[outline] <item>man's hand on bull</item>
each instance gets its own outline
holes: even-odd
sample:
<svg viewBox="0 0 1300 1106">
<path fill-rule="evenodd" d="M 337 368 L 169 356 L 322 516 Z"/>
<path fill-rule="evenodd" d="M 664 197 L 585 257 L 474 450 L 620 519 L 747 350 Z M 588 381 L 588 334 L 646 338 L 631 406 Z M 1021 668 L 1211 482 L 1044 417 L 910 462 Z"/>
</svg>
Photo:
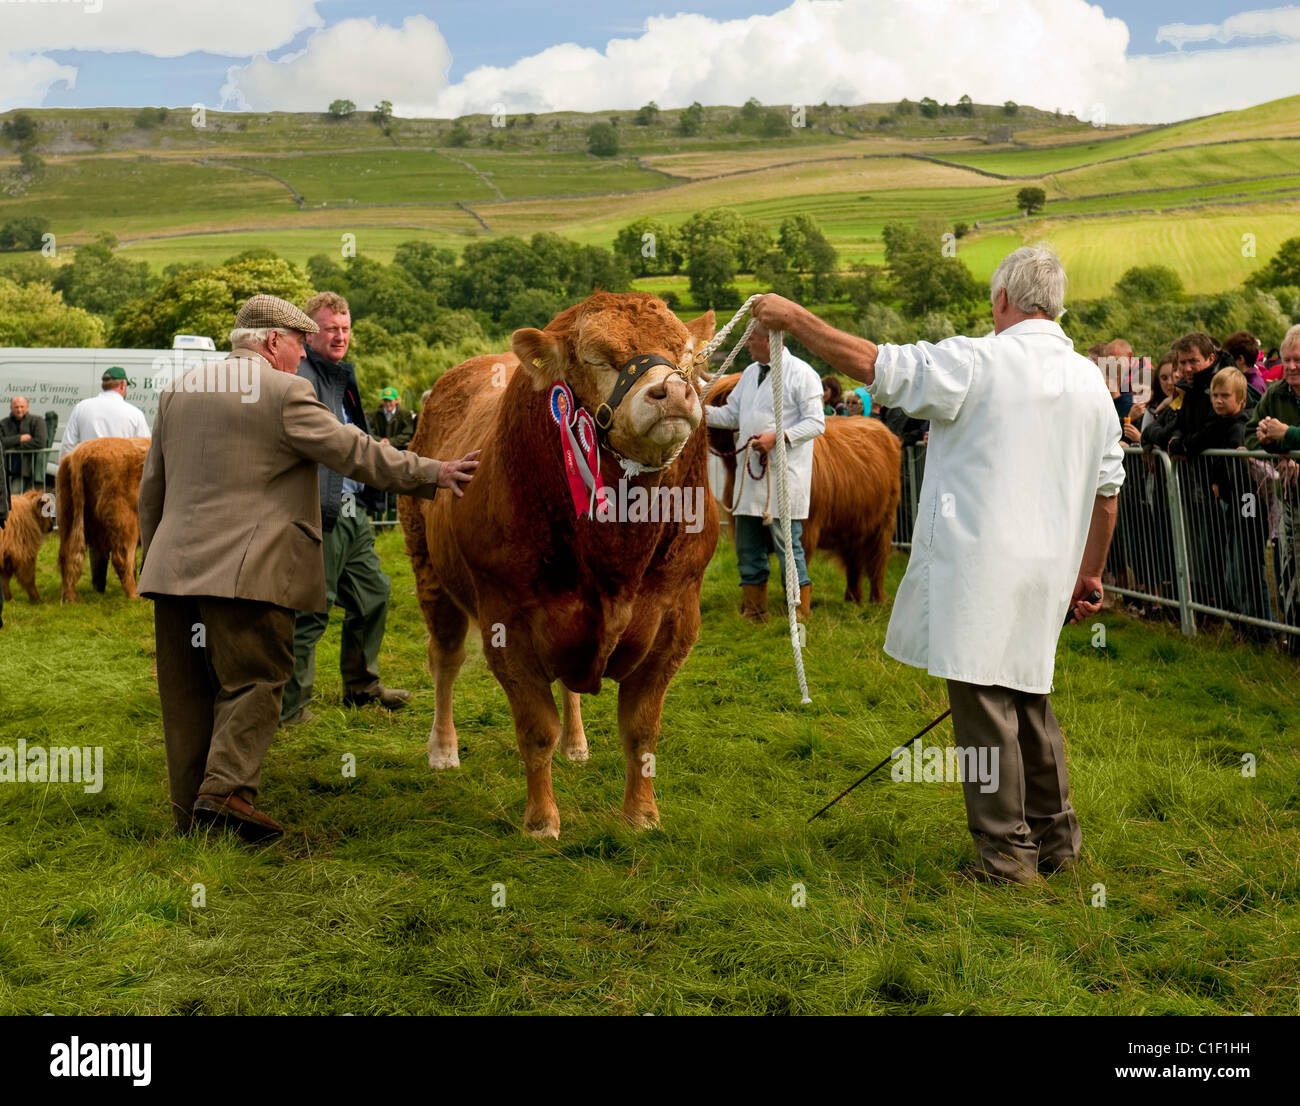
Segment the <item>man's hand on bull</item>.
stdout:
<svg viewBox="0 0 1300 1106">
<path fill-rule="evenodd" d="M 479 463 L 478 458 L 481 450 L 475 450 L 458 460 L 441 462 L 437 486 L 452 491 L 456 497 L 463 497 L 462 486 L 470 481 Z"/>
</svg>

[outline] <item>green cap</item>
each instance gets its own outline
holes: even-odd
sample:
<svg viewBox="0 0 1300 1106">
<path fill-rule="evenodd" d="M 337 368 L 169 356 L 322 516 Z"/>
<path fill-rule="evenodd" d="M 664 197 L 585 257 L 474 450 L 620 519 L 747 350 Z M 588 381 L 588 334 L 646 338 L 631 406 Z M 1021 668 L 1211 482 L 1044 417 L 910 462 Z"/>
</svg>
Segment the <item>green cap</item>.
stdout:
<svg viewBox="0 0 1300 1106">
<path fill-rule="evenodd" d="M 114 366 L 107 369 L 103 374 L 101 379 L 105 382 L 112 381 L 123 381 L 127 380 L 127 373 L 122 367 Z"/>
<path fill-rule="evenodd" d="M 399 401 L 400 397 L 396 388 L 390 386 L 384 388 L 381 393 L 381 399 L 385 401 Z"/>
</svg>

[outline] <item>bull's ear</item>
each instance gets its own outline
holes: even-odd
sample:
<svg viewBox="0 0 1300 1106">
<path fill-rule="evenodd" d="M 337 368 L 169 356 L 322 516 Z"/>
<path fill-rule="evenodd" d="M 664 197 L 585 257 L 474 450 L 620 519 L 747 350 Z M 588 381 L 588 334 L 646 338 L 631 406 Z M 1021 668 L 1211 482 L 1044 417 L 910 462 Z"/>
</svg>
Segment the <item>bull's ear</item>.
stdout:
<svg viewBox="0 0 1300 1106">
<path fill-rule="evenodd" d="M 553 333 L 532 328 L 520 328 L 512 334 L 512 349 L 524 370 L 531 378 L 534 390 L 539 391 L 564 378 L 567 363 L 563 338 Z"/>
<path fill-rule="evenodd" d="M 716 325 L 715 312 L 711 309 L 695 320 L 685 324 L 689 332 L 695 340 L 696 349 L 700 348 L 714 336 Z"/>
</svg>

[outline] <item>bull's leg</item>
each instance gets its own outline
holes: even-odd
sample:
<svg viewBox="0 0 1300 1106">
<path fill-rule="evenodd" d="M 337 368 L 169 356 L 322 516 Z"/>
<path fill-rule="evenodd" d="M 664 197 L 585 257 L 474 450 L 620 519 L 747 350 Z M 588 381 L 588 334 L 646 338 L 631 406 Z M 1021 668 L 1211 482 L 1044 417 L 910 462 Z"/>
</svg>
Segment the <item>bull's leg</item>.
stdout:
<svg viewBox="0 0 1300 1106">
<path fill-rule="evenodd" d="M 582 721 L 580 695 L 562 686 L 563 704 L 563 719 L 560 742 L 561 751 L 568 760 L 576 762 L 585 762 L 589 754 Z"/>
<path fill-rule="evenodd" d="M 458 739 L 453 717 L 453 694 L 454 684 L 466 657 L 465 642 L 469 618 L 444 591 L 436 591 L 428 600 L 422 595 L 420 600 L 430 632 L 428 647 L 429 668 L 435 684 L 435 716 L 427 745 L 429 767 L 437 770 L 459 767 Z"/>
<path fill-rule="evenodd" d="M 550 683 L 542 675 L 522 669 L 503 649 L 486 650 L 489 666 L 507 694 L 516 728 L 517 743 L 526 768 L 527 782 L 527 802 L 524 819 L 524 830 L 532 836 L 540 838 L 558 838 L 560 821 L 552 787 L 552 757 L 560 736 L 560 720 Z"/>
<path fill-rule="evenodd" d="M 40 598 L 36 583 L 35 559 L 30 562 L 16 566 L 15 575 L 31 601 L 39 604 Z M 4 589 L 4 599 L 11 599 L 7 578 Z"/>
<path fill-rule="evenodd" d="M 7 573 L 0 572 L 0 598 L 7 601 L 12 599 L 9 581 L 11 576 Z"/>
<path fill-rule="evenodd" d="M 874 533 L 868 543 L 865 569 L 870 585 L 870 598 L 873 603 L 884 602 L 886 597 L 885 590 L 885 578 L 890 549 L 890 533 L 883 529 Z"/>
<path fill-rule="evenodd" d="M 61 539 L 58 557 L 62 589 L 61 595 L 63 602 L 77 602 L 76 585 L 80 578 L 83 568 L 85 553 L 79 542 L 69 542 Z"/>
<path fill-rule="evenodd" d="M 112 551 L 112 564 L 126 595 L 130 598 L 138 598 L 138 591 L 136 585 L 136 553 L 138 538 L 138 523 L 131 526 L 114 545 Z"/>
<path fill-rule="evenodd" d="M 654 793 L 653 780 L 656 770 L 655 753 L 659 736 L 664 698 L 673 671 L 660 666 L 650 668 L 652 662 L 648 661 L 620 683 L 618 708 L 619 726 L 625 761 L 625 792 L 623 806 L 623 817 L 635 827 L 648 828 L 658 825 L 659 815 Z"/>
<path fill-rule="evenodd" d="M 109 558 L 103 551 L 92 547 L 90 551 L 92 589 L 101 594 L 105 593 L 109 563 Z"/>
<path fill-rule="evenodd" d="M 845 600 L 859 605 L 862 601 L 862 578 L 864 557 L 862 549 L 856 546 L 846 551 L 843 558 L 846 574 L 846 585 Z"/>
</svg>

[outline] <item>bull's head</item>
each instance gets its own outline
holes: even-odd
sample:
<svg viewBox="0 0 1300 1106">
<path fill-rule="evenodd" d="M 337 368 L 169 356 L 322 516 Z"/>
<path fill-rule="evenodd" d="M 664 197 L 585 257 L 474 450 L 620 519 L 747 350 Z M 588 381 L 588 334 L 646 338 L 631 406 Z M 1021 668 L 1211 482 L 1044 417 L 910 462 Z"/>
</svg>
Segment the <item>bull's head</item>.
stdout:
<svg viewBox="0 0 1300 1106">
<path fill-rule="evenodd" d="M 702 417 L 696 382 L 695 352 L 713 336 L 715 322 L 712 310 L 689 324 L 682 324 L 661 299 L 644 293 L 597 293 L 559 315 L 543 330 L 524 328 L 514 332 L 511 347 L 538 391 L 563 379 L 573 391 L 576 402 L 591 412 L 607 446 L 624 458 L 649 468 L 661 467 L 675 457 Z"/>
</svg>

